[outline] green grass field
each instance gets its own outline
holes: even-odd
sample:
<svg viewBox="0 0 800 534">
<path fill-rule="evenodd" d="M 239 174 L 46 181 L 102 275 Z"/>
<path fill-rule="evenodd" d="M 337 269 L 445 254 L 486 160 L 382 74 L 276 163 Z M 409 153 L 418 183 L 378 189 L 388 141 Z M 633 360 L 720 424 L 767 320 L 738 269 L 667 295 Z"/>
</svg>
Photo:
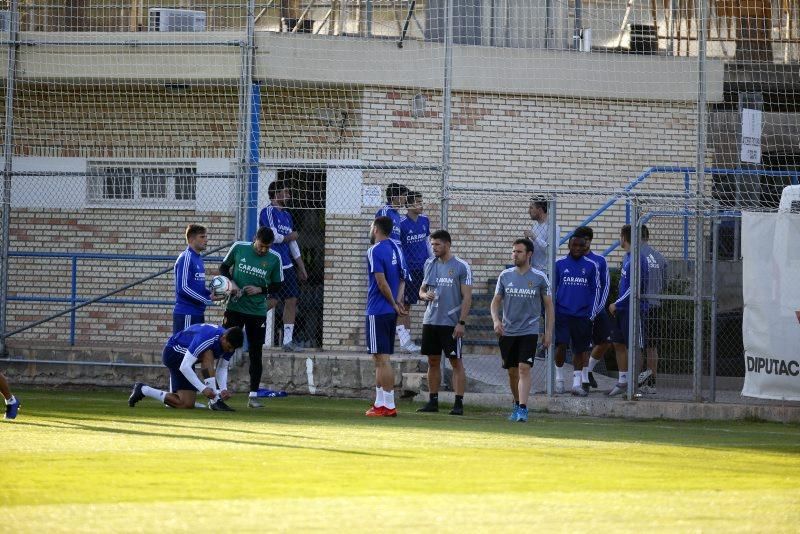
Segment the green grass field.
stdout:
<svg viewBox="0 0 800 534">
<path fill-rule="evenodd" d="M 426 531 L 449 532 L 498 531 L 749 531 L 796 532 L 800 523 L 800 426 L 757 423 L 634 421 L 535 415 L 528 424 L 511 424 L 502 413 L 468 407 L 465 418 L 412 412 L 417 406 L 402 402 L 398 419 L 365 419 L 366 402 L 300 397 L 267 400 L 266 410 L 230 413 L 168 410 L 147 398 L 131 410 L 124 391 L 79 392 L 17 389 L 24 406 L 17 421 L 0 423 L 3 459 L 0 465 L 0 530 L 5 532 L 86 531 L 340 531 Z M 243 406 L 239 396 L 232 405 Z"/>
</svg>

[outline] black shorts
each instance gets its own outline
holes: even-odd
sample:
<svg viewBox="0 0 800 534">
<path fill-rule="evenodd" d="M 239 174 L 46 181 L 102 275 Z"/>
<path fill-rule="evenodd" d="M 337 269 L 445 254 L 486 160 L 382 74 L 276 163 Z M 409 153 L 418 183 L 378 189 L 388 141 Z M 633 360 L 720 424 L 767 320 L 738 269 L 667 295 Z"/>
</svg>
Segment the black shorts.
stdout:
<svg viewBox="0 0 800 534">
<path fill-rule="evenodd" d="M 429 356 L 440 356 L 443 354 L 449 358 L 461 358 L 462 340 L 453 337 L 455 327 L 451 326 L 423 324 L 422 333 L 421 354 Z"/>
<path fill-rule="evenodd" d="M 261 316 L 241 313 L 233 310 L 226 310 L 224 313 L 222 326 L 226 328 L 237 327 L 243 328 L 250 348 L 257 347 L 262 347 L 264 343 L 266 330 L 266 318 Z"/>
<path fill-rule="evenodd" d="M 626 345 L 625 346 L 630 348 L 629 339 L 629 310 L 621 310 L 616 313 L 614 320 L 611 339 L 614 343 Z M 645 339 L 641 321 L 640 320 L 638 331 L 638 339 L 637 348 L 645 348 Z"/>
<path fill-rule="evenodd" d="M 592 325 L 592 342 L 594 346 L 600 345 L 611 341 L 612 323 L 610 318 L 606 310 L 602 310 L 595 318 Z"/>
<path fill-rule="evenodd" d="M 591 345 L 592 333 L 592 321 L 588 318 L 570 316 L 557 313 L 555 319 L 555 341 L 556 345 L 570 345 L 573 354 L 580 354 L 588 351 Z"/>
<path fill-rule="evenodd" d="M 516 368 L 522 363 L 532 366 L 537 349 L 538 335 L 522 335 L 520 336 L 502 336 L 499 340 L 503 369 Z"/>
</svg>

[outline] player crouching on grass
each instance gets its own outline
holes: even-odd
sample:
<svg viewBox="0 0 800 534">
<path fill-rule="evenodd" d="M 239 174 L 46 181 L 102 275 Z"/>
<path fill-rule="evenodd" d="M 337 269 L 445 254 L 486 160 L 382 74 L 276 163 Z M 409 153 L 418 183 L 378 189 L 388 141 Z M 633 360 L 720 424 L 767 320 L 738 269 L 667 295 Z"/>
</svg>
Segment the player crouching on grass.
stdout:
<svg viewBox="0 0 800 534">
<path fill-rule="evenodd" d="M 128 400 L 129 406 L 133 407 L 141 400 L 147 396 L 174 408 L 190 409 L 194 407 L 198 390 L 209 399 L 208 407 L 212 410 L 223 411 L 235 411 L 224 402 L 232 396 L 227 388 L 227 378 L 229 362 L 235 350 L 242 346 L 244 337 L 241 327 L 233 327 L 228 329 L 212 324 L 196 324 L 170 337 L 163 350 L 162 359 L 170 374 L 170 392 L 159 390 L 142 383 L 136 383 Z M 199 361 L 201 365 L 202 382 L 196 374 L 194 366 Z"/>
<path fill-rule="evenodd" d="M 389 358 L 393 353 L 397 316 L 407 314 L 403 301 L 405 282 L 408 273 L 403 255 L 398 244 L 388 236 L 392 234 L 393 222 L 391 218 L 381 215 L 372 222 L 370 236 L 372 245 L 367 251 L 368 271 L 368 290 L 366 312 L 366 340 L 368 352 L 374 359 L 376 371 L 376 398 L 374 404 L 365 414 L 370 417 L 395 417 L 397 413 L 394 397 L 394 373 Z"/>
<path fill-rule="evenodd" d="M 19 400 L 12 393 L 6 378 L 1 372 L 0 374 L 0 391 L 5 401 L 5 412 L 4 419 L 10 420 L 16 418 L 21 404 Z"/>
</svg>

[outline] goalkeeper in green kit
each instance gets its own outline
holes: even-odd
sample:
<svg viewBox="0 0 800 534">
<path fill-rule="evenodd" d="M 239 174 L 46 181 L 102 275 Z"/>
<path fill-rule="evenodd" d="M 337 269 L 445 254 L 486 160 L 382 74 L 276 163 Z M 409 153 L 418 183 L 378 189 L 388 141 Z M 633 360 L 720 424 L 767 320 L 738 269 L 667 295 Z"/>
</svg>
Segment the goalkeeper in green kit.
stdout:
<svg viewBox="0 0 800 534">
<path fill-rule="evenodd" d="M 225 306 L 223 325 L 226 329 L 236 326 L 243 328 L 249 345 L 249 361 L 250 389 L 247 406 L 251 408 L 260 408 L 264 406 L 256 398 L 263 370 L 262 353 L 266 330 L 267 296 L 278 291 L 283 280 L 281 256 L 270 248 L 274 240 L 274 232 L 268 227 L 259 227 L 252 242 L 237 242 L 231 247 L 220 266 L 220 273 L 233 281 L 233 291 Z"/>
</svg>

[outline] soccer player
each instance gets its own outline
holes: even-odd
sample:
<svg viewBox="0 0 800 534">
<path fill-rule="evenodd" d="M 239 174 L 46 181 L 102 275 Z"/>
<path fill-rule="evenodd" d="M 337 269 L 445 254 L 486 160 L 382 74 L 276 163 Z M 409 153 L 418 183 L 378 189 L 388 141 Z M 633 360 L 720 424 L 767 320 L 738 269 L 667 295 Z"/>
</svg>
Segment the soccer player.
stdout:
<svg viewBox="0 0 800 534">
<path fill-rule="evenodd" d="M 629 308 L 631 291 L 630 282 L 630 269 L 631 225 L 624 225 L 621 230 L 620 237 L 621 246 L 626 253 L 623 259 L 619 284 L 618 299 L 609 306 L 609 312 L 614 318 L 611 339 L 613 343 L 619 372 L 619 380 L 608 396 L 617 396 L 626 392 L 628 379 L 628 352 L 630 348 L 629 331 Z M 644 255 L 640 253 L 640 288 L 642 292 L 648 287 L 648 265 Z M 642 316 L 646 316 L 647 308 L 646 299 L 641 299 L 640 306 Z M 644 347 L 642 330 L 639 328 L 640 335 L 638 342 L 640 347 Z"/>
<path fill-rule="evenodd" d="M 593 238 L 593 228 L 586 226 L 582 226 L 575 229 L 574 236 L 583 237 L 586 243 L 585 257 L 598 265 L 599 269 L 601 289 L 601 295 L 598 307 L 595 311 L 595 316 L 592 327 L 592 343 L 593 347 L 588 362 L 582 369 L 582 387 L 588 394 L 589 388 L 598 388 L 592 372 L 599 360 L 607 351 L 610 347 L 611 322 L 607 313 L 606 308 L 610 286 L 610 275 L 605 257 L 594 253 L 591 249 Z"/>
<path fill-rule="evenodd" d="M 571 346 L 574 370 L 573 375 L 572 395 L 583 397 L 588 396 L 582 385 L 582 371 L 591 344 L 592 332 L 592 325 L 601 295 L 600 269 L 598 265 L 583 255 L 587 245 L 585 238 L 574 235 L 569 239 L 569 254 L 557 260 L 554 278 L 555 292 L 555 342 L 557 346 L 556 357 L 556 393 L 565 392 L 563 369 L 567 345 Z"/>
<path fill-rule="evenodd" d="M 412 305 L 417 303 L 419 299 L 419 292 L 424 274 L 425 261 L 433 255 L 429 239 L 430 231 L 430 220 L 422 213 L 423 205 L 421 193 L 413 191 L 408 193 L 408 206 L 406 216 L 402 218 L 400 224 L 401 248 L 405 257 L 409 271 L 409 278 L 405 288 L 404 302 L 407 307 L 409 314 L 398 318 L 397 334 L 400 341 L 400 348 L 406 353 L 418 353 L 421 348 L 413 343 L 410 328 L 410 315 Z"/>
<path fill-rule="evenodd" d="M 205 323 L 205 306 L 212 304 L 212 294 L 206 286 L 204 261 L 201 253 L 207 248 L 207 235 L 205 226 L 197 224 L 188 224 L 185 233 L 187 247 L 178 257 L 174 266 L 175 290 L 175 304 L 173 312 L 173 333 L 177 333 L 193 324 Z"/>
<path fill-rule="evenodd" d="M 169 392 L 156 389 L 144 383 L 136 383 L 128 400 L 129 406 L 133 407 L 146 396 L 173 408 L 190 409 L 195 407 L 196 395 L 199 390 L 210 401 L 208 407 L 213 410 L 226 411 L 235 411 L 224 402 L 232 396 L 227 387 L 227 375 L 229 363 L 234 351 L 243 345 L 243 331 L 237 327 L 227 329 L 211 324 L 197 324 L 172 335 L 167 342 L 162 352 L 162 361 L 169 371 L 170 377 Z M 196 373 L 194 367 L 199 361 L 201 366 L 202 382 Z"/>
<path fill-rule="evenodd" d="M 548 277 L 541 271 L 530 266 L 534 245 L 529 239 L 518 239 L 513 243 L 512 254 L 513 268 L 506 269 L 499 276 L 490 309 L 495 333 L 499 336 L 499 343 L 504 370 L 508 371 L 510 388 L 514 399 L 514 409 L 508 419 L 517 422 L 526 422 L 528 418 L 528 409 L 527 404 L 531 387 L 531 372 L 537 348 L 540 318 L 544 307 L 546 322 L 542 343 L 543 348 L 549 347 L 552 338 L 554 322 L 554 309 Z M 502 306 L 502 319 L 499 317 Z"/>
<path fill-rule="evenodd" d="M 225 306 L 223 324 L 226 328 L 237 326 L 244 329 L 248 342 L 250 387 L 247 406 L 251 408 L 262 408 L 263 404 L 258 401 L 257 394 L 263 370 L 262 355 L 266 331 L 267 295 L 278 293 L 283 279 L 281 256 L 270 248 L 274 239 L 273 231 L 268 227 L 260 226 L 252 242 L 237 242 L 231 247 L 220 266 L 220 273 L 231 279 L 235 286 L 234 291 Z"/>
<path fill-rule="evenodd" d="M 389 237 L 399 245 L 401 241 L 401 235 L 400 224 L 402 217 L 397 210 L 406 206 L 406 197 L 409 191 L 407 187 L 396 183 L 390 183 L 385 191 L 387 203 L 376 212 L 375 218 L 386 216 L 390 218 L 393 223 L 392 231 Z"/>
<path fill-rule="evenodd" d="M 397 413 L 394 395 L 394 373 L 389 358 L 393 354 L 397 317 L 407 313 L 402 302 L 407 271 L 404 258 L 399 245 L 390 238 L 393 226 L 393 220 L 387 216 L 380 216 L 373 221 L 370 232 L 371 245 L 367 252 L 368 270 L 368 291 L 366 309 L 366 340 L 368 353 L 374 358 L 376 377 L 376 397 L 372 406 L 365 414 L 370 417 L 396 417 Z"/>
<path fill-rule="evenodd" d="M 0 393 L 3 397 L 5 402 L 5 413 L 4 418 L 8 420 L 15 419 L 21 406 L 21 402 L 11 392 L 7 379 L 3 373 L 0 373 Z"/>
<path fill-rule="evenodd" d="M 422 285 L 419 291 L 420 299 L 427 303 L 423 320 L 421 353 L 428 357 L 428 370 L 427 374 L 430 397 L 426 405 L 416 411 L 423 412 L 438 412 L 438 395 L 441 379 L 441 357 L 443 353 L 449 359 L 453 372 L 453 387 L 455 394 L 455 403 L 449 415 L 463 415 L 463 400 L 466 382 L 466 377 L 462 357 L 462 340 L 472 301 L 472 272 L 468 263 L 451 252 L 451 235 L 445 230 L 437 230 L 431 234 L 430 239 L 434 257 L 428 259 L 425 264 Z"/>
<path fill-rule="evenodd" d="M 534 223 L 531 230 L 524 230 L 525 237 L 533 242 L 534 248 L 532 259 L 532 266 L 536 269 L 548 273 L 550 272 L 550 266 L 548 258 L 548 253 L 551 239 L 550 224 L 547 211 L 548 207 L 546 202 L 532 199 L 529 205 L 529 213 L 530 217 Z M 560 235 L 560 229 L 556 226 L 556 235 Z M 555 244 L 557 250 L 559 244 Z"/>
<path fill-rule="evenodd" d="M 656 394 L 656 380 L 658 360 L 658 345 L 664 336 L 661 311 L 661 301 L 657 299 L 647 299 L 648 308 L 644 320 L 644 331 L 646 359 L 646 368 L 639 374 L 637 382 L 643 394 Z M 662 293 L 667 276 L 668 263 L 664 256 L 649 243 L 649 230 L 646 225 L 642 225 L 642 247 L 641 245 L 642 255 L 646 258 L 648 267 L 648 281 L 645 294 L 658 295 Z"/>
<path fill-rule="evenodd" d="M 281 255 L 283 275 L 283 282 L 278 293 L 270 295 L 271 308 L 275 308 L 278 300 L 284 301 L 283 318 L 283 349 L 287 351 L 302 351 L 301 347 L 294 342 L 294 330 L 297 308 L 297 303 L 300 292 L 298 280 L 304 281 L 308 278 L 304 262 L 297 241 L 298 237 L 291 214 L 285 210 L 285 205 L 290 196 L 285 183 L 281 181 L 273 181 L 268 187 L 268 193 L 271 203 L 261 211 L 259 218 L 259 225 L 271 228 L 275 237 L 271 249 Z"/>
</svg>

